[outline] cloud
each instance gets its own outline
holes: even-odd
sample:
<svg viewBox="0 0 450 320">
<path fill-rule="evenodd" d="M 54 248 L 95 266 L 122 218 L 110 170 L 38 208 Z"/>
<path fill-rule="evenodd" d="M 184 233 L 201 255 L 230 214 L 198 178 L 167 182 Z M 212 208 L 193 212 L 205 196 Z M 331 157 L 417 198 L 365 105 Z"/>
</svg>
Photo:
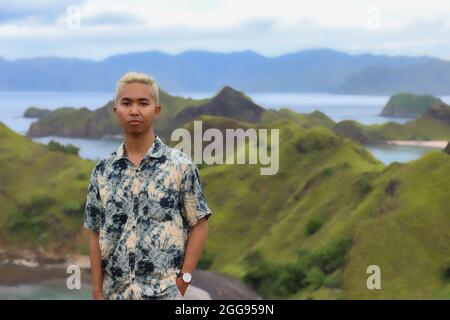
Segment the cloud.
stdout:
<svg viewBox="0 0 450 320">
<path fill-rule="evenodd" d="M 76 0 L 60 0 L 56 1 L 46 0 L 37 0 L 33 1 L 19 0 L 13 0 L 15 1 L 0 2 L 0 25 L 7 23 L 24 24 L 32 25 L 37 23 L 44 24 L 51 24 L 61 15 L 65 14 L 67 7 L 71 5 L 81 5 L 84 1 Z"/>
<path fill-rule="evenodd" d="M 390 1 L 382 0 L 376 2 L 377 6 L 373 7 L 373 1 L 366 0 L 352 1 L 348 0 L 303 2 L 290 0 L 266 1 L 247 0 L 239 2 L 235 0 L 219 1 L 202 0 L 192 1 L 171 0 L 159 1 L 143 1 L 135 0 L 116 2 L 101 0 L 63 1 L 56 6 L 51 5 L 49 1 L 39 1 L 40 5 L 26 6 L 24 1 L 1 7 L 12 14 L 0 23 L 0 56 L 15 58 L 47 55 L 99 59 L 119 53 L 153 50 L 175 53 L 193 49 L 228 52 L 233 51 L 252 50 L 270 56 L 311 48 L 326 47 L 353 53 L 369 52 L 396 55 L 428 55 L 450 59 L 450 26 L 447 0 L 428 0 L 426 4 L 409 2 L 405 0 Z M 67 5 L 78 5 L 80 10 L 80 29 L 72 30 L 67 26 Z M 377 28 L 370 28 L 370 20 L 374 18 L 379 19 Z"/>
<path fill-rule="evenodd" d="M 109 25 L 124 26 L 140 25 L 145 28 L 145 19 L 141 17 L 130 14 L 106 13 L 82 19 L 83 26 Z"/>
</svg>

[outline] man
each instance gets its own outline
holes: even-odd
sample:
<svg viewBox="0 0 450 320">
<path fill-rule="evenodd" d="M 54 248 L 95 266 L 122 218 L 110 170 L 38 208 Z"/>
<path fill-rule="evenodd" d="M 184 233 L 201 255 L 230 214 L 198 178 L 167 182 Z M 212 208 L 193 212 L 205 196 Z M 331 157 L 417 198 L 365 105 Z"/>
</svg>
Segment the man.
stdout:
<svg viewBox="0 0 450 320">
<path fill-rule="evenodd" d="M 208 224 L 207 220 L 212 213 L 208 206 L 204 197 L 197 167 L 187 155 L 180 151 L 166 146 L 154 132 L 154 122 L 161 111 L 157 84 L 153 79 L 143 74 L 131 72 L 126 74 L 118 81 L 114 110 L 117 119 L 124 132 L 124 141 L 115 152 L 98 162 L 92 172 L 87 200 L 84 227 L 90 230 L 90 254 L 94 299 L 183 299 L 187 288 L 192 281 L 192 274 L 201 256 L 208 233 Z"/>
</svg>

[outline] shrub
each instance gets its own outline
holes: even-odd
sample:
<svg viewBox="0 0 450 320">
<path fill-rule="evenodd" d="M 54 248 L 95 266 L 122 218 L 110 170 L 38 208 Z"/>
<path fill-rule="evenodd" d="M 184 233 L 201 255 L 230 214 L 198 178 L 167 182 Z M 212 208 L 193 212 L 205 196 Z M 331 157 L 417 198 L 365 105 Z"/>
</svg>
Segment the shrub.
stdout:
<svg viewBox="0 0 450 320">
<path fill-rule="evenodd" d="M 88 178 L 87 174 L 83 172 L 79 172 L 78 174 L 77 172 L 76 179 L 79 180 L 84 180 L 88 179 Z"/>
<path fill-rule="evenodd" d="M 359 192 L 362 195 L 366 195 L 371 192 L 373 188 L 372 187 L 371 182 L 372 178 L 371 175 L 367 174 L 363 174 L 358 180 L 356 184 Z"/>
<path fill-rule="evenodd" d="M 342 272 L 341 270 L 337 270 L 325 278 L 324 284 L 326 287 L 333 288 L 338 288 L 341 286 L 342 282 Z"/>
<path fill-rule="evenodd" d="M 52 140 L 48 143 L 47 147 L 52 151 L 55 151 L 64 153 L 69 154 L 78 155 L 80 148 L 77 147 L 71 144 L 65 145 L 63 145 L 53 140 Z"/>
<path fill-rule="evenodd" d="M 345 258 L 345 257 L 351 246 L 351 238 L 346 237 L 333 242 L 328 246 L 320 249 L 314 252 L 311 257 L 311 263 L 315 266 L 319 267 L 326 275 L 331 273 L 341 266 Z"/>
<path fill-rule="evenodd" d="M 286 298 L 309 286 L 315 290 L 325 285 L 329 287 L 339 287 L 341 283 L 341 271 L 339 270 L 351 245 L 351 237 L 344 237 L 338 239 L 323 247 L 314 251 L 304 250 L 300 250 L 297 254 L 297 258 L 293 263 L 285 264 L 274 264 L 265 260 L 259 251 L 255 251 L 248 254 L 245 260 L 249 268 L 242 280 L 256 290 L 266 298 Z"/>
<path fill-rule="evenodd" d="M 63 207 L 63 211 L 66 215 L 71 216 L 80 216 L 84 214 L 84 205 L 72 200 L 68 200 L 68 201 L 64 203 Z"/>
<path fill-rule="evenodd" d="M 449 281 L 450 281 L 450 261 L 446 261 L 448 262 L 444 265 L 442 273 L 444 280 Z"/>
<path fill-rule="evenodd" d="M 306 278 L 307 283 L 314 289 L 316 289 L 322 286 L 324 282 L 325 278 L 325 274 L 319 268 L 315 267 L 312 267 L 308 272 Z"/>
<path fill-rule="evenodd" d="M 321 175 L 323 177 L 327 177 L 331 175 L 333 170 L 332 168 L 328 167 L 326 167 L 326 168 L 322 170 Z"/>
<path fill-rule="evenodd" d="M 321 228 L 323 224 L 323 220 L 318 218 L 313 218 L 307 223 L 306 228 L 306 233 L 309 235 L 311 235 L 315 233 Z"/>
</svg>

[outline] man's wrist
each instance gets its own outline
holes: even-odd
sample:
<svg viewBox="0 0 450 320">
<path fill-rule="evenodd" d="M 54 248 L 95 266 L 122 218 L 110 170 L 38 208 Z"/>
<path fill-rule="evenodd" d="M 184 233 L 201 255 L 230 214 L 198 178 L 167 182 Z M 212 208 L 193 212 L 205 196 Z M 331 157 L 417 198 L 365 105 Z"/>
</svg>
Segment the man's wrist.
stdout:
<svg viewBox="0 0 450 320">
<path fill-rule="evenodd" d="M 177 278 L 181 278 L 182 281 L 186 284 L 191 284 L 192 282 L 192 274 L 190 272 L 186 271 L 181 271 L 177 274 Z"/>
</svg>

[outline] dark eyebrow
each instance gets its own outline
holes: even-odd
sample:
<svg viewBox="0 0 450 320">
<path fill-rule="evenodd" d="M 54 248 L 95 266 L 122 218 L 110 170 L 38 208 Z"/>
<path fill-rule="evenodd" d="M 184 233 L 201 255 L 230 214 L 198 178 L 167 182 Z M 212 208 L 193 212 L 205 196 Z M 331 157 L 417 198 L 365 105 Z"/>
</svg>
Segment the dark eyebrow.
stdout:
<svg viewBox="0 0 450 320">
<path fill-rule="evenodd" d="M 150 100 L 149 98 L 144 97 L 136 99 L 137 100 L 140 102 L 147 101 L 149 102 Z M 122 100 L 120 101 L 131 101 L 134 100 L 128 97 L 124 97 L 120 99 Z"/>
</svg>

